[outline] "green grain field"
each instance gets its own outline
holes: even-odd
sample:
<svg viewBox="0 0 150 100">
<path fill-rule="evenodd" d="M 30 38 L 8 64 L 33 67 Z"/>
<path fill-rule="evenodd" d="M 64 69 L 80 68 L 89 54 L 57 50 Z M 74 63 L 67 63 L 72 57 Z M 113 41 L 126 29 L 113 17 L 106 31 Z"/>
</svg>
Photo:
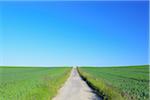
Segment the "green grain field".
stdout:
<svg viewBox="0 0 150 100">
<path fill-rule="evenodd" d="M 0 67 L 0 100 L 51 100 L 53 96 L 55 96 L 56 95 L 58 90 L 64 82 L 65 82 L 69 75 L 71 70 L 71 68 L 64 67 L 56 68 L 58 67 L 54 68 L 38 67 L 37 68 L 31 67 Z"/>
<path fill-rule="evenodd" d="M 115 100 L 149 100 L 149 69 L 148 65 L 143 65 L 141 66 L 129 66 L 111 67 L 82 67 L 78 68 L 80 74 L 94 89 L 98 91 L 98 93 L 104 97 L 104 99 Z"/>
</svg>

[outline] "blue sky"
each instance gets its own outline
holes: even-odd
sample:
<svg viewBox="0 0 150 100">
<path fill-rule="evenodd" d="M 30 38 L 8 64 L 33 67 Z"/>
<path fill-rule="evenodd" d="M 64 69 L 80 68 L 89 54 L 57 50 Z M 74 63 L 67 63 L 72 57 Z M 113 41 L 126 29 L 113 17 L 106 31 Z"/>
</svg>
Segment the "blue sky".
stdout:
<svg viewBox="0 0 150 100">
<path fill-rule="evenodd" d="M 80 2 L 5 2 L 1 3 L 1 17 L 0 15 L 1 22 L 0 26 L 1 28 L 0 37 L 1 43 L 1 52 L 0 65 L 8 65 L 41 66 L 70 66 L 77 65 L 100 66 L 125 65 L 129 65 L 148 64 L 148 2 L 130 2 L 132 1 L 124 2 L 119 1 L 111 2 L 84 2 L 78 1 Z"/>
</svg>

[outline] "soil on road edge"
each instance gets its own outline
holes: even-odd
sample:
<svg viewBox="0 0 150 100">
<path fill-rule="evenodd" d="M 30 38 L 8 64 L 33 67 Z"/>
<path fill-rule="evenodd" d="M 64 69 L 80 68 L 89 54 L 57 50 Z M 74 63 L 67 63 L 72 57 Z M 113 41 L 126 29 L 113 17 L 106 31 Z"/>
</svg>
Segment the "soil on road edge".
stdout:
<svg viewBox="0 0 150 100">
<path fill-rule="evenodd" d="M 78 72 L 76 68 L 73 68 L 71 72 L 70 76 L 67 80 L 64 85 L 59 91 L 57 95 L 51 100 L 103 100 L 95 94 L 91 88 L 87 85 L 85 81 L 83 81 Z"/>
</svg>

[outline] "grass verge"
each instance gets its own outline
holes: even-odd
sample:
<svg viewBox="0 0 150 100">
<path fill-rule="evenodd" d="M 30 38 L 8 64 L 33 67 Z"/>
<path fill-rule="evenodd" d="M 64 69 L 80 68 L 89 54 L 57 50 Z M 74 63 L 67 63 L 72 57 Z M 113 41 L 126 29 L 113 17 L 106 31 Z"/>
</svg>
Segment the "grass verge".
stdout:
<svg viewBox="0 0 150 100">
<path fill-rule="evenodd" d="M 123 100 L 121 99 L 128 100 L 149 100 L 149 81 L 150 83 L 149 76 L 149 66 L 147 65 L 141 65 L 139 66 L 127 66 L 109 67 L 79 67 L 78 70 L 82 78 L 87 81 L 87 82 L 93 89 L 97 91 L 97 93 L 103 97 L 104 99 L 115 100 Z"/>
<path fill-rule="evenodd" d="M 56 95 L 58 90 L 61 86 L 66 80 L 70 74 L 71 68 L 64 67 L 56 68 L 38 68 L 40 67 L 35 68 L 31 67 L 0 67 L 0 100 L 50 100 Z"/>
<path fill-rule="evenodd" d="M 102 80 L 96 79 L 87 73 L 86 72 L 82 72 L 81 69 L 80 71 L 78 67 L 78 71 L 81 77 L 84 81 L 86 81 L 87 84 L 94 90 L 96 94 L 100 96 L 103 100 L 124 100 L 121 95 L 117 90 L 114 90 L 114 88 L 107 86 Z"/>
</svg>

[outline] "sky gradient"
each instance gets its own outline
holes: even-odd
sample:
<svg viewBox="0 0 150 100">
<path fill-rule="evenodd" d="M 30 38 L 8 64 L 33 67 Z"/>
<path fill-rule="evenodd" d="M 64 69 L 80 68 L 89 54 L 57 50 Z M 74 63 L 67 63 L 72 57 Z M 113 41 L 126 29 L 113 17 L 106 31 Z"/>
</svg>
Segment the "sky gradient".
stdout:
<svg viewBox="0 0 150 100">
<path fill-rule="evenodd" d="M 148 27 L 148 2 L 130 2 L 132 1 L 125 2 L 121 2 L 117 1 L 113 2 L 106 2 L 102 1 L 92 2 L 84 2 L 78 1 L 80 2 L 4 2 L 0 4 L 1 8 L 0 18 L 1 20 L 0 28 L 1 26 L 0 36 L 1 36 L 0 40 L 1 44 L 0 49 L 1 55 L 0 61 L 0 65 L 6 65 L 39 66 L 72 66 L 76 65 L 81 66 L 83 65 L 94 66 L 131 65 L 148 64 Z"/>
</svg>

